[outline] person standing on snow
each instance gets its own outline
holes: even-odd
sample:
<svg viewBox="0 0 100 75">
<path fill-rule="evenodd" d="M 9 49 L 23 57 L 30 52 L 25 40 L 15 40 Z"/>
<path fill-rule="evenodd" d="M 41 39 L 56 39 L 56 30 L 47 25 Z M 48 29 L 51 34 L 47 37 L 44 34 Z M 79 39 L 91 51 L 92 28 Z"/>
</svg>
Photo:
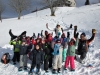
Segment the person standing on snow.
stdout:
<svg viewBox="0 0 100 75">
<path fill-rule="evenodd" d="M 67 50 L 67 46 L 68 40 L 65 35 L 65 34 L 64 32 L 61 36 L 61 43 L 63 47 L 62 57 L 62 61 L 65 62 Z M 69 33 L 67 33 L 67 36 L 69 36 Z"/>
<path fill-rule="evenodd" d="M 48 27 L 48 23 L 45 25 L 47 26 L 45 27 L 51 31 L 55 31 L 56 36 L 58 36 L 59 33 L 61 35 L 58 37 L 62 37 L 61 36 L 63 32 L 63 31 L 67 31 L 71 29 L 72 27 L 72 23 L 68 29 L 63 29 L 58 23 L 54 29 L 50 29 L 52 28 Z"/>
<path fill-rule="evenodd" d="M 20 60 L 19 67 L 18 71 L 22 71 L 24 66 L 24 70 L 27 70 L 27 61 L 28 57 L 27 56 L 28 52 L 29 52 L 27 48 L 28 48 L 28 44 L 26 44 L 26 40 L 24 38 L 22 41 L 22 45 L 21 43 L 19 54 L 20 52 Z"/>
<path fill-rule="evenodd" d="M 36 49 L 32 50 L 33 56 L 31 67 L 30 71 L 29 72 L 30 75 L 32 75 L 34 73 L 34 69 L 36 66 L 36 74 L 40 74 L 40 67 L 42 63 L 43 65 L 44 58 L 44 54 L 42 49 L 41 51 L 40 44 L 36 44 L 35 47 L 35 48 Z"/>
<path fill-rule="evenodd" d="M 14 46 L 14 51 L 13 49 L 14 53 L 13 58 L 12 60 L 14 65 L 16 64 L 16 61 L 19 62 L 20 57 L 19 53 L 21 42 L 19 39 L 20 39 L 18 36 L 17 38 L 12 40 L 11 38 L 11 42 L 10 40 L 9 44 Z"/>
<path fill-rule="evenodd" d="M 53 48 L 52 56 L 53 54 L 52 63 L 53 61 L 52 66 L 53 70 L 52 73 L 55 74 L 58 72 L 59 73 L 61 73 L 62 61 L 62 56 L 63 46 L 61 44 L 61 39 L 59 38 L 55 41 L 56 40 L 52 41 L 52 50 Z"/>
<path fill-rule="evenodd" d="M 78 43 L 78 48 L 77 48 L 76 53 L 77 55 L 80 55 L 80 63 L 84 63 L 83 59 L 84 60 L 84 58 L 85 58 L 88 51 L 89 44 L 93 41 L 96 34 L 96 30 L 95 29 L 92 29 L 92 35 L 90 39 L 86 39 L 86 34 L 84 32 L 80 35 L 80 38 Z M 74 36 L 76 38 L 76 31 L 77 31 L 77 26 L 74 26 Z M 76 58 L 76 57 L 75 58 Z M 77 60 L 77 59 L 76 59 Z"/>
<path fill-rule="evenodd" d="M 68 46 L 67 55 L 64 67 L 65 69 L 66 71 L 69 65 L 70 62 L 70 67 L 71 71 L 75 71 L 75 65 L 74 61 L 75 53 L 75 49 L 78 44 L 78 34 L 80 33 L 77 33 L 76 36 L 76 40 L 73 38 L 71 38 L 70 42 L 68 39 L 69 43 L 68 41 Z M 69 36 L 66 38 L 69 39 Z"/>
<path fill-rule="evenodd" d="M 49 68 L 52 68 L 52 57 L 51 53 L 53 52 L 51 47 L 51 43 L 47 41 L 44 41 L 47 39 L 43 40 L 42 41 L 42 48 L 44 52 L 44 69 L 46 73 L 49 72 Z"/>
</svg>

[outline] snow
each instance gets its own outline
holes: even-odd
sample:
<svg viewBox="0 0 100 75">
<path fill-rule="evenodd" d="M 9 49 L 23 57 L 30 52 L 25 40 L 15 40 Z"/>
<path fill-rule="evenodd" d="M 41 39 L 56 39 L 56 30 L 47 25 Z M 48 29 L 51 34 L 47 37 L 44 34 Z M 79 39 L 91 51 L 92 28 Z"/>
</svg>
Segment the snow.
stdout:
<svg viewBox="0 0 100 75">
<path fill-rule="evenodd" d="M 100 75 L 100 42 L 99 44 L 100 38 L 100 19 L 100 15 L 99 17 L 100 9 L 100 4 L 98 3 L 99 4 L 87 5 L 89 6 L 73 7 L 59 7 L 56 12 L 56 16 L 52 17 L 51 15 L 50 17 L 50 9 L 47 9 L 36 12 L 38 13 L 33 13 L 21 16 L 21 20 L 17 20 L 17 17 L 9 18 L 9 16 L 7 16 L 8 17 L 7 19 L 3 19 L 3 20 L 2 24 L 0 21 L 0 59 L 5 52 L 9 52 L 12 59 L 13 53 L 13 48 L 10 44 L 9 46 L 10 37 L 8 31 L 9 33 L 9 29 L 12 29 L 12 32 L 16 35 L 20 35 L 21 32 L 26 30 L 27 32 L 27 36 L 32 36 L 33 32 L 37 33 L 36 34 L 42 30 L 47 30 L 46 27 L 46 22 L 52 28 L 53 28 L 57 25 L 55 24 L 59 24 L 64 28 L 66 28 L 70 26 L 70 24 L 77 25 L 78 27 L 78 32 L 80 33 L 85 32 L 87 36 L 87 38 L 90 38 L 92 34 L 92 29 L 96 29 L 97 31 L 97 32 L 96 36 L 94 40 L 90 45 L 90 49 L 87 55 L 86 64 L 83 65 L 75 61 L 75 67 L 76 65 L 75 73 L 73 73 L 73 75 L 77 74 L 78 75 Z M 19 64 L 15 65 L 15 66 L 9 63 L 10 64 L 5 65 L 0 62 L 0 75 L 27 75 L 28 73 L 29 72 L 25 72 L 19 73 L 18 70 Z M 93 64 L 93 68 L 89 68 L 83 67 L 88 64 L 89 63 Z M 70 73 L 63 73 L 63 75 L 72 75 L 72 73 L 68 72 Z M 74 29 L 70 30 L 71 36 L 72 38 L 73 36 L 73 30 Z M 28 63 L 28 67 L 30 68 L 30 60 Z M 6 17 L 7 13 L 6 15 L 3 15 Z"/>
</svg>

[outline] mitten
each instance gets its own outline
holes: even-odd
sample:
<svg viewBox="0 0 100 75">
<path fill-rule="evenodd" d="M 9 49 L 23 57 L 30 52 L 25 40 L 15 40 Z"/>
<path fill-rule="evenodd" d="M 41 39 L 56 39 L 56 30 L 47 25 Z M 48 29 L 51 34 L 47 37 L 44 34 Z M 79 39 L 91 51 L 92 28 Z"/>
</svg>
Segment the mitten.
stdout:
<svg viewBox="0 0 100 75">
<path fill-rule="evenodd" d="M 96 29 L 92 29 L 92 34 L 95 34 L 96 33 Z"/>
<path fill-rule="evenodd" d="M 70 32 L 67 32 L 67 37 L 69 37 L 70 36 Z"/>
<path fill-rule="evenodd" d="M 36 38 L 36 36 L 34 32 L 33 34 L 33 38 Z"/>
<path fill-rule="evenodd" d="M 41 30 L 41 35 L 43 38 L 43 30 Z"/>
<path fill-rule="evenodd" d="M 74 31 L 77 31 L 77 26 L 74 26 Z"/>
<path fill-rule="evenodd" d="M 74 25 L 70 24 L 70 28 L 72 28 L 72 26 Z"/>
</svg>

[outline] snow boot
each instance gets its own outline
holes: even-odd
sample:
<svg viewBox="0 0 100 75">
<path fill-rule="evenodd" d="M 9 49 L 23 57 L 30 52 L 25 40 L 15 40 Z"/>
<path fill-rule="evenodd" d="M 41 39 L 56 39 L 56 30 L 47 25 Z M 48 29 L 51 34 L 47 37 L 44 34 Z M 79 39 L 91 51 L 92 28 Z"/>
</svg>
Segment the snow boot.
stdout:
<svg viewBox="0 0 100 75">
<path fill-rule="evenodd" d="M 55 69 L 53 69 L 52 73 L 55 74 L 57 74 L 57 70 Z"/>
<path fill-rule="evenodd" d="M 22 67 L 19 67 L 18 71 L 22 71 L 23 70 Z"/>
<path fill-rule="evenodd" d="M 61 68 L 58 68 L 58 73 L 61 73 Z"/>
<path fill-rule="evenodd" d="M 27 66 L 24 66 L 24 70 L 27 70 Z"/>
</svg>

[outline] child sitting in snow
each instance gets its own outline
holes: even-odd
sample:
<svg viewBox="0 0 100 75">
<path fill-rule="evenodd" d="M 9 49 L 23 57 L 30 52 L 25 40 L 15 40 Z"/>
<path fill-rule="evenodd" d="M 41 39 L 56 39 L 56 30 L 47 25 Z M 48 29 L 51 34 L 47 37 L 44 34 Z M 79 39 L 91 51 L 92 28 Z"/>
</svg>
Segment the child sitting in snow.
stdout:
<svg viewBox="0 0 100 75">
<path fill-rule="evenodd" d="M 78 44 L 78 34 L 80 33 L 77 33 L 76 36 L 76 42 L 74 38 L 70 38 L 72 39 L 68 42 L 68 45 L 67 55 L 64 67 L 66 71 L 69 65 L 70 62 L 70 65 L 71 71 L 75 71 L 75 65 L 74 61 L 75 53 L 75 49 Z M 69 38 L 68 36 L 67 38 Z"/>
</svg>

